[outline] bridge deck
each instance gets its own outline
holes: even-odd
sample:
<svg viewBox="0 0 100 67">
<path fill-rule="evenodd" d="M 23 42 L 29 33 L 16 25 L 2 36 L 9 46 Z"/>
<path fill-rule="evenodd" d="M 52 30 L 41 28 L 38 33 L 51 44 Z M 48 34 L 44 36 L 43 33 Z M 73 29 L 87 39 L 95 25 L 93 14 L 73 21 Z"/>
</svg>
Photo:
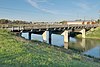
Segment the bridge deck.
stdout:
<svg viewBox="0 0 100 67">
<path fill-rule="evenodd" d="M 2 24 L 1 26 L 0 24 L 0 28 L 3 28 L 8 29 L 13 31 L 16 30 L 20 31 L 23 30 L 27 30 L 25 31 L 30 30 L 55 30 L 68 29 L 66 30 L 75 29 L 79 29 L 88 28 L 92 28 L 100 26 L 99 24 L 89 24 L 85 25 L 79 24 L 69 25 L 65 24 L 67 25 L 63 24 L 54 24 L 56 25 L 50 24 L 48 24 L 44 25 L 46 24 L 41 25 L 31 24 L 19 24 L 21 25 L 13 24 Z"/>
</svg>

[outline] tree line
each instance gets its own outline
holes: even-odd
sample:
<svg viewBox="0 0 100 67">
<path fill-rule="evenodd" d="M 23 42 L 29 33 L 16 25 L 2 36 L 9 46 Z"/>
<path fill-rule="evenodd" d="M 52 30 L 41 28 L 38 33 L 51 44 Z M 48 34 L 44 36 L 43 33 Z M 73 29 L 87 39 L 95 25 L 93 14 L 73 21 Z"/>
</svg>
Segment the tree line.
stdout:
<svg viewBox="0 0 100 67">
<path fill-rule="evenodd" d="M 12 20 L 4 19 L 0 19 L 0 24 L 31 24 L 33 22 L 29 22 L 20 20 Z"/>
<path fill-rule="evenodd" d="M 0 24 L 32 24 L 32 22 L 23 21 L 21 20 L 12 20 L 4 19 L 0 19 Z M 66 24 L 68 22 L 66 21 L 63 21 L 61 22 L 58 23 Z M 99 19 L 94 22 L 99 23 L 100 23 L 100 19 Z M 42 22 L 40 23 L 45 23 L 43 22 Z M 37 22 L 36 23 L 37 25 Z M 34 22 L 34 24 L 35 24 L 35 23 Z"/>
</svg>

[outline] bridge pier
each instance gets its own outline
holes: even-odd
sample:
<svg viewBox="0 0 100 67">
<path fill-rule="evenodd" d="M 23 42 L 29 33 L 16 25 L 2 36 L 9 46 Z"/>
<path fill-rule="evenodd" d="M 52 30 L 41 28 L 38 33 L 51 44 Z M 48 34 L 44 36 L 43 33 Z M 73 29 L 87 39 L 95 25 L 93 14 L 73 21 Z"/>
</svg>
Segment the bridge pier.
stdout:
<svg viewBox="0 0 100 67">
<path fill-rule="evenodd" d="M 31 40 L 31 34 L 33 33 L 29 32 L 28 35 L 28 39 Z"/>
<path fill-rule="evenodd" d="M 12 25 L 11 31 L 14 31 L 14 27 Z"/>
<path fill-rule="evenodd" d="M 44 43 L 45 42 L 51 44 L 51 36 L 52 32 L 50 31 L 45 31 L 42 35 Z"/>
<path fill-rule="evenodd" d="M 64 48 L 67 49 L 68 49 L 68 40 L 69 42 L 68 31 L 66 29 L 61 35 L 65 36 L 64 37 Z"/>
<path fill-rule="evenodd" d="M 23 31 L 20 31 L 19 34 L 19 36 L 22 36 Z"/>
<path fill-rule="evenodd" d="M 82 38 L 85 38 L 86 33 L 85 29 L 83 29 L 81 30 L 82 36 Z"/>
<path fill-rule="evenodd" d="M 66 29 L 61 35 L 65 36 L 64 37 L 64 42 L 68 42 L 69 41 L 68 32 Z"/>
</svg>

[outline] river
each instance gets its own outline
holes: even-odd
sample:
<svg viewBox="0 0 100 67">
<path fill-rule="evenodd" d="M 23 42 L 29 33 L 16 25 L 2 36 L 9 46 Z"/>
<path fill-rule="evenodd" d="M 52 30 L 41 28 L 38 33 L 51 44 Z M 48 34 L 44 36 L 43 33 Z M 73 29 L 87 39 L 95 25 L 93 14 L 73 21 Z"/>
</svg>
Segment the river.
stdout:
<svg viewBox="0 0 100 67">
<path fill-rule="evenodd" d="M 96 39 L 88 39 L 74 38 L 70 37 L 69 39 L 69 43 L 64 43 L 64 39 L 63 36 L 55 34 L 52 34 L 52 40 L 51 41 L 52 45 L 55 45 L 60 47 L 66 45 L 67 45 L 69 49 L 74 49 L 75 50 L 82 51 L 82 54 L 88 55 L 96 58 L 100 58 L 100 40 Z M 42 35 L 34 34 L 31 35 L 32 39 L 31 37 L 32 40 L 37 40 L 43 42 L 43 40 Z M 22 33 L 22 35 L 21 36 L 27 39 L 28 39 L 28 33 Z"/>
</svg>

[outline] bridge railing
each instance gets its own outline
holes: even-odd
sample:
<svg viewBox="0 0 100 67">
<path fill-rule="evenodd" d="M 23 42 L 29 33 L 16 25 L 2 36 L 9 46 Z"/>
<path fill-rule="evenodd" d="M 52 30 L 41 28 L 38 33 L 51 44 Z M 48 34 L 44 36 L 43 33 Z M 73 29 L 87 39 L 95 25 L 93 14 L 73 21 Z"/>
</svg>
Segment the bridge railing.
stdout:
<svg viewBox="0 0 100 67">
<path fill-rule="evenodd" d="M 73 27 L 85 27 L 83 28 L 92 27 L 96 27 L 100 26 L 100 24 L 89 24 L 85 25 L 79 24 L 72 24 L 74 25 L 70 24 L 72 25 L 62 24 L 54 24 L 56 25 L 50 24 L 45 24 L 41 25 L 33 24 L 19 24 L 21 25 L 13 24 L 0 24 L 0 28 L 7 28 L 17 30 L 23 30 L 36 29 L 45 29 L 56 28 L 60 28 Z"/>
</svg>

